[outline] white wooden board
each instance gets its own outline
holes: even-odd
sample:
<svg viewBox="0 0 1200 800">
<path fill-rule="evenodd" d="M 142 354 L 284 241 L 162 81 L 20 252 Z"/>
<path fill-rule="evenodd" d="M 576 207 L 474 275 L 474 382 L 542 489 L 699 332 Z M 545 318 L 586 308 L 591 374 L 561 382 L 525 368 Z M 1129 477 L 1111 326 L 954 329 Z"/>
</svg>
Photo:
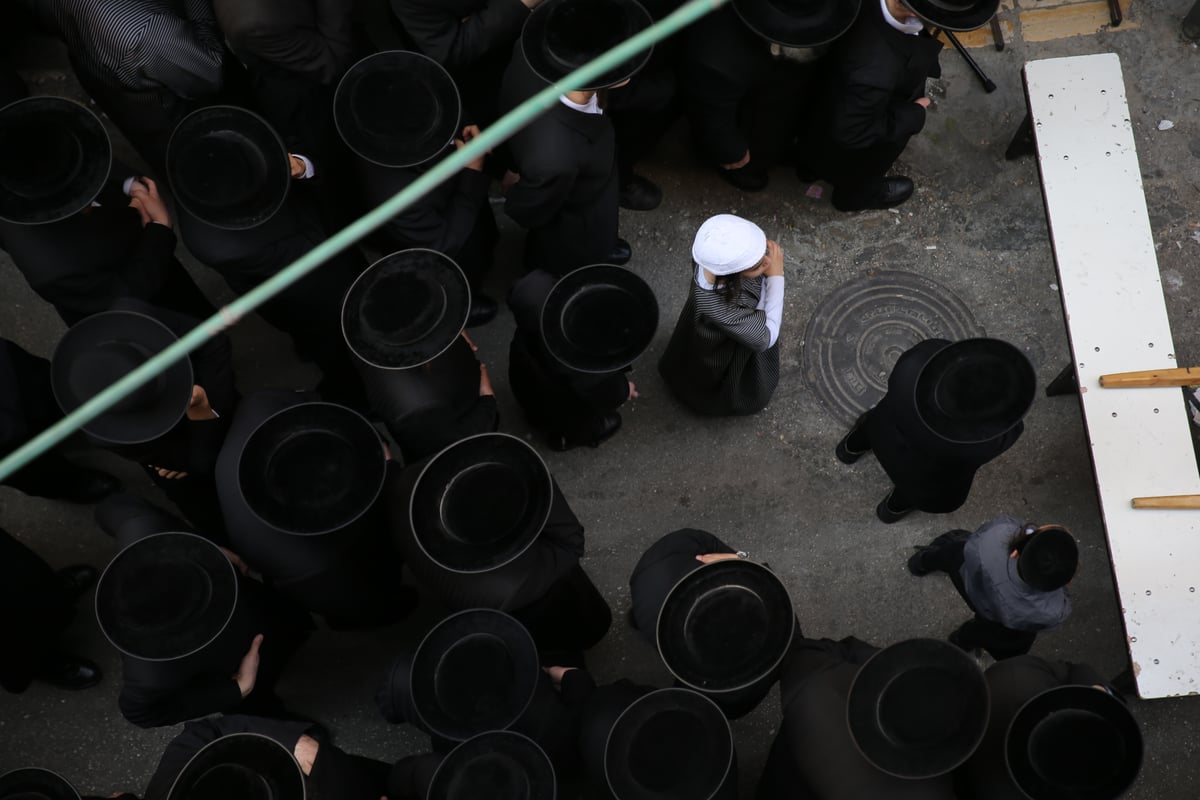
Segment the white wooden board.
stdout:
<svg viewBox="0 0 1200 800">
<path fill-rule="evenodd" d="M 1148 217 L 1119 58 L 1116 53 L 1030 61 L 1025 66 L 1026 84 L 1052 241 L 1101 506 L 1139 694 L 1147 699 L 1200 692 L 1200 511 L 1136 510 L 1129 505 L 1133 496 L 1200 493 L 1200 481 L 1180 389 L 1100 389 L 1100 374 L 1177 366 Z"/>
</svg>

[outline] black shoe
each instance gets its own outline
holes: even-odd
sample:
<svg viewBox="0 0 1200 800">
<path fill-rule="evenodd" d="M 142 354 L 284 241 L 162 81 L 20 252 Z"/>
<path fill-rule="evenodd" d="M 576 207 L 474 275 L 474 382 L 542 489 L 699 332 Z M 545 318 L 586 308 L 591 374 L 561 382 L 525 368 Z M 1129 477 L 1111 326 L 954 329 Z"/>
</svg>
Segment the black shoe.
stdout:
<svg viewBox="0 0 1200 800">
<path fill-rule="evenodd" d="M 52 653 L 44 659 L 35 677 L 36 679 L 62 689 L 71 690 L 82 690 L 98 684 L 102 678 L 102 672 L 99 666 L 91 661 L 77 656 L 61 653 Z"/>
<path fill-rule="evenodd" d="M 894 488 L 878 505 L 876 509 L 876 514 L 879 519 L 886 524 L 892 524 L 902 519 L 913 511 L 913 508 L 897 509 L 893 509 L 889 503 L 894 493 Z"/>
<path fill-rule="evenodd" d="M 608 256 L 606 263 L 620 266 L 628 263 L 632 256 L 632 249 L 630 245 L 626 240 L 618 238 L 614 247 Z"/>
<path fill-rule="evenodd" d="M 660 205 L 663 197 L 661 189 L 649 179 L 634 174 L 628 183 L 619 188 L 619 205 L 623 208 L 636 211 L 646 211 L 655 209 Z"/>
<path fill-rule="evenodd" d="M 621 427 L 622 421 L 619 413 L 613 412 L 600 417 L 589 430 L 568 434 L 550 433 L 547 438 L 548 447 L 557 452 L 562 452 L 582 446 L 596 447 L 617 433 Z"/>
<path fill-rule="evenodd" d="M 869 411 L 860 416 L 838 443 L 835 449 L 835 455 L 839 461 L 845 464 L 853 464 L 869 450 L 863 450 L 859 451 L 853 450 L 847 445 L 849 441 L 865 424 L 868 418 Z"/>
<path fill-rule="evenodd" d="M 593 448 L 597 447 L 605 441 L 609 439 L 619 431 L 622 425 L 622 419 L 618 412 L 611 412 L 602 417 L 592 432 L 592 436 L 588 444 Z"/>
<path fill-rule="evenodd" d="M 471 299 L 471 304 L 466 327 L 476 327 L 488 323 L 497 315 L 499 308 L 497 301 L 485 294 L 474 294 Z"/>
<path fill-rule="evenodd" d="M 928 546 L 913 546 L 916 551 L 908 560 L 907 565 L 908 571 L 915 576 L 925 576 L 934 570 L 925 566 L 923 558 Z"/>
<path fill-rule="evenodd" d="M 725 181 L 744 192 L 755 192 L 763 190 L 767 187 L 769 180 L 768 174 L 764 171 L 757 169 L 751 161 L 741 168 L 733 169 L 726 169 L 722 167 L 717 167 L 717 172 Z"/>
<path fill-rule="evenodd" d="M 847 204 L 839 201 L 838 194 L 835 187 L 832 203 L 837 210 L 847 212 L 873 209 L 878 210 L 890 208 L 900 205 L 910 198 L 913 193 L 915 186 L 910 178 L 903 176 L 891 176 L 882 179 L 876 191 L 864 201 Z"/>
<path fill-rule="evenodd" d="M 68 593 L 74 598 L 80 597 L 94 584 L 98 577 L 98 570 L 88 564 L 68 566 L 58 570 L 57 573 Z"/>
<path fill-rule="evenodd" d="M 116 478 L 106 473 L 93 469 L 79 466 L 72 475 L 64 476 L 65 483 L 58 493 L 50 496 L 79 504 L 94 504 L 121 489 L 121 482 Z"/>
</svg>

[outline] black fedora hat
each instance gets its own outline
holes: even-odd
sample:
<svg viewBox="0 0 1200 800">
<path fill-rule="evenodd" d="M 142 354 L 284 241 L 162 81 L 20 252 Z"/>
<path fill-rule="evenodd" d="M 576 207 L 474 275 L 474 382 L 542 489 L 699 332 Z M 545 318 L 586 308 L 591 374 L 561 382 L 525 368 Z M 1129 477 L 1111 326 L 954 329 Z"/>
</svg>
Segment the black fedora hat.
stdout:
<svg viewBox="0 0 1200 800">
<path fill-rule="evenodd" d="M 484 433 L 462 439 L 434 455 L 418 473 L 409 500 L 409 518 L 415 542 L 424 554 L 443 569 L 459 573 L 487 572 L 513 561 L 532 545 L 548 519 L 553 498 L 553 482 L 548 468 L 536 450 L 520 438 L 504 433 Z"/>
<path fill-rule="evenodd" d="M 413 706 L 425 729 L 446 739 L 462 741 L 485 731 L 505 729 L 518 720 L 532 702 L 542 676 L 536 644 L 523 625 L 507 614 L 492 609 L 472 609 L 453 614 L 434 627 L 422 640 L 413 656 L 410 684 Z"/>
<path fill-rule="evenodd" d="M 0 775 L 0 800 L 80 800 L 80 795 L 72 785 L 57 773 L 41 768 L 20 768 Z"/>
<path fill-rule="evenodd" d="M 948 642 L 930 639 L 910 639 L 890 646 L 874 654 L 857 672 L 847 699 L 847 718 L 851 736 L 863 757 L 881 771 L 902 778 L 917 779 L 934 777 L 948 772 L 966 761 L 983 738 L 989 717 L 989 694 L 987 684 L 974 658 Z"/>
<path fill-rule="evenodd" d="M 238 460 L 237 481 L 245 505 L 265 524 L 284 533 L 307 535 L 329 533 L 349 525 L 369 510 L 381 492 L 386 472 L 386 458 L 379 435 L 365 418 L 349 408 L 331 403 L 313 402 L 290 406 L 266 418 L 248 437 Z"/>
<path fill-rule="evenodd" d="M 1119 797 L 1134 781 L 1140 769 L 1143 756 L 1143 739 L 1136 720 L 1125 705 L 1106 691 L 1087 686 L 1062 686 L 1045 691 L 1026 702 L 1010 723 L 1005 746 L 1009 771 L 1015 783 L 1032 800 L 1108 800 Z"/>
<path fill-rule="evenodd" d="M 435 250 L 416 248 L 393 253 L 378 260 L 360 274 L 347 292 L 342 309 L 342 332 L 349 348 L 364 364 L 383 369 L 408 369 L 428 362 L 449 348 L 465 328 L 471 305 L 471 293 L 466 277 L 454 260 Z"/>
<path fill-rule="evenodd" d="M 642 278 L 629 270 L 614 265 L 600 264 L 574 270 L 558 280 L 547 297 L 542 309 L 541 324 L 543 339 L 550 354 L 571 369 L 589 373 L 604 373 L 619 370 L 633 362 L 651 343 L 658 324 L 659 308 L 654 292 Z"/>
<path fill-rule="evenodd" d="M 238 600 L 238 582 L 235 568 L 215 544 L 195 534 L 178 532 L 168 532 L 146 536 L 122 549 L 106 567 L 97 584 L 95 601 L 98 624 L 107 639 L 122 653 L 145 661 L 162 661 L 183 658 L 204 648 L 216 639 L 232 619 Z"/>
<path fill-rule="evenodd" d="M 291 181 L 291 167 L 286 147 L 278 135 L 264 119 L 244 108 L 222 105 L 199 109 L 181 120 L 171 135 L 166 154 L 167 176 L 179 204 L 190 214 L 208 225 L 231 230 L 252 228 L 270 219 L 285 202 Z"/>
<path fill-rule="evenodd" d="M 491 731 L 477 735 L 455 747 L 442 761 L 433 775 L 427 794 L 427 800 L 555 800 L 557 791 L 555 771 L 547 755 L 539 745 L 522 734 L 506 731 Z"/>
<path fill-rule="evenodd" d="M 59 342 L 52 357 L 51 378 L 54 395 L 63 411 L 69 413 L 176 341 L 177 337 L 167 326 L 145 314 L 124 310 L 103 312 L 87 318 L 72 326 Z M 164 371 L 137 388 L 102 414 L 83 426 L 85 432 L 105 442 L 122 445 L 136 444 L 151 441 L 169 432 L 184 416 L 191 401 L 194 383 L 191 362 L 185 357 L 174 362 Z"/>
<path fill-rule="evenodd" d="M 431 58 L 415 52 L 392 50 L 367 56 L 352 66 L 342 78 L 335 92 L 333 110 L 335 124 L 345 144 L 356 154 L 369 162 L 392 168 L 413 167 L 429 161 L 447 148 L 458 134 L 461 114 L 461 101 L 455 82 L 445 68 Z"/>
<path fill-rule="evenodd" d="M 607 782 L 616 800 L 708 800 L 722 788 L 733 765 L 734 747 L 729 723 L 720 709 L 713 701 L 689 689 L 673 688 L 653 691 L 637 699 L 622 712 L 609 732 L 604 755 L 604 766 Z"/>
<path fill-rule="evenodd" d="M 903 0 L 904 4 L 929 25 L 951 31 L 968 31 L 984 26 L 996 13 L 999 6 L 999 0 Z"/>
<path fill-rule="evenodd" d="M 957 443 L 975 443 L 989 440 L 1001 435 L 1020 422 L 1031 406 L 1036 392 L 1036 374 L 1028 358 L 1015 346 L 1002 340 L 987 338 L 974 338 L 951 343 L 939 351 L 922 367 L 915 384 L 915 401 L 918 414 L 929 429 L 946 440 Z"/>
<path fill-rule="evenodd" d="M 39 96 L 16 101 L 0 108 L 0 220 L 21 224 L 39 224 L 59 221 L 84 209 L 97 197 L 107 180 L 111 165 L 111 142 L 102 122 L 88 109 L 79 103 L 63 98 Z"/>
<path fill-rule="evenodd" d="M 734 0 L 733 7 L 746 26 L 763 38 L 787 47 L 808 48 L 828 44 L 846 32 L 856 19 L 862 0 Z"/>
<path fill-rule="evenodd" d="M 791 600 L 786 588 L 777 576 L 762 564 L 744 560 L 725 560 L 698 567 L 678 581 L 668 594 L 659 613 L 656 631 L 659 652 L 665 665 L 680 682 L 699 691 L 723 692 L 743 689 L 771 675 L 784 658 L 794 636 L 795 618 Z"/>
<path fill-rule="evenodd" d="M 540 77 L 549 82 L 555 82 L 650 26 L 653 21 L 649 13 L 635 0 L 544 0 L 527 19 L 521 34 L 521 49 L 530 68 Z M 594 90 L 617 84 L 631 77 L 648 62 L 653 49 L 647 49 L 582 86 L 571 86 L 576 90 Z"/>
<path fill-rule="evenodd" d="M 304 800 L 306 793 L 303 774 L 293 755 L 283 745 L 263 735 L 252 733 L 234 733 L 214 740 L 195 753 L 176 778 L 166 800 Z"/>
</svg>

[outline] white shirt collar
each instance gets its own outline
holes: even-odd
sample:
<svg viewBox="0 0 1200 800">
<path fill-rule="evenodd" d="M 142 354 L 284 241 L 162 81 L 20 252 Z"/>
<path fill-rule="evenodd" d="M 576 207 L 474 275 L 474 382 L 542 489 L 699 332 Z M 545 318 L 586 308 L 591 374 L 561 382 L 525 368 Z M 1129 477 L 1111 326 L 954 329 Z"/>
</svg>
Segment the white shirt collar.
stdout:
<svg viewBox="0 0 1200 800">
<path fill-rule="evenodd" d="M 913 35 L 917 35 L 924 28 L 924 24 L 920 19 L 916 19 L 906 22 L 901 22 L 894 17 L 890 12 L 887 6 L 887 0 L 879 0 L 884 19 L 890 26 L 902 33 Z"/>
<path fill-rule="evenodd" d="M 566 106 L 579 112 L 591 114 L 602 114 L 603 110 L 599 108 L 597 94 L 593 93 L 586 104 L 581 104 L 573 102 L 565 95 L 559 96 L 559 101 Z"/>
</svg>

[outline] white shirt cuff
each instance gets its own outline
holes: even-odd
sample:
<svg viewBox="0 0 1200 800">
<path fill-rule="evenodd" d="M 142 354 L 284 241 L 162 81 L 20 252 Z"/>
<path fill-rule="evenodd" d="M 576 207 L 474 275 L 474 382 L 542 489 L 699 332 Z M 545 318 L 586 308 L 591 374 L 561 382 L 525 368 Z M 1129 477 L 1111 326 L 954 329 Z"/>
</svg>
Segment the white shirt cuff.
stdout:
<svg viewBox="0 0 1200 800">
<path fill-rule="evenodd" d="M 310 159 L 301 154 L 295 153 L 288 154 L 298 159 L 304 164 L 304 171 L 302 175 L 297 177 L 298 180 L 312 178 L 315 174 L 314 166 Z"/>
<path fill-rule="evenodd" d="M 127 196 L 131 196 L 131 190 L 133 183 L 137 180 L 136 176 L 130 176 L 125 179 L 122 185 L 122 192 Z"/>
</svg>

